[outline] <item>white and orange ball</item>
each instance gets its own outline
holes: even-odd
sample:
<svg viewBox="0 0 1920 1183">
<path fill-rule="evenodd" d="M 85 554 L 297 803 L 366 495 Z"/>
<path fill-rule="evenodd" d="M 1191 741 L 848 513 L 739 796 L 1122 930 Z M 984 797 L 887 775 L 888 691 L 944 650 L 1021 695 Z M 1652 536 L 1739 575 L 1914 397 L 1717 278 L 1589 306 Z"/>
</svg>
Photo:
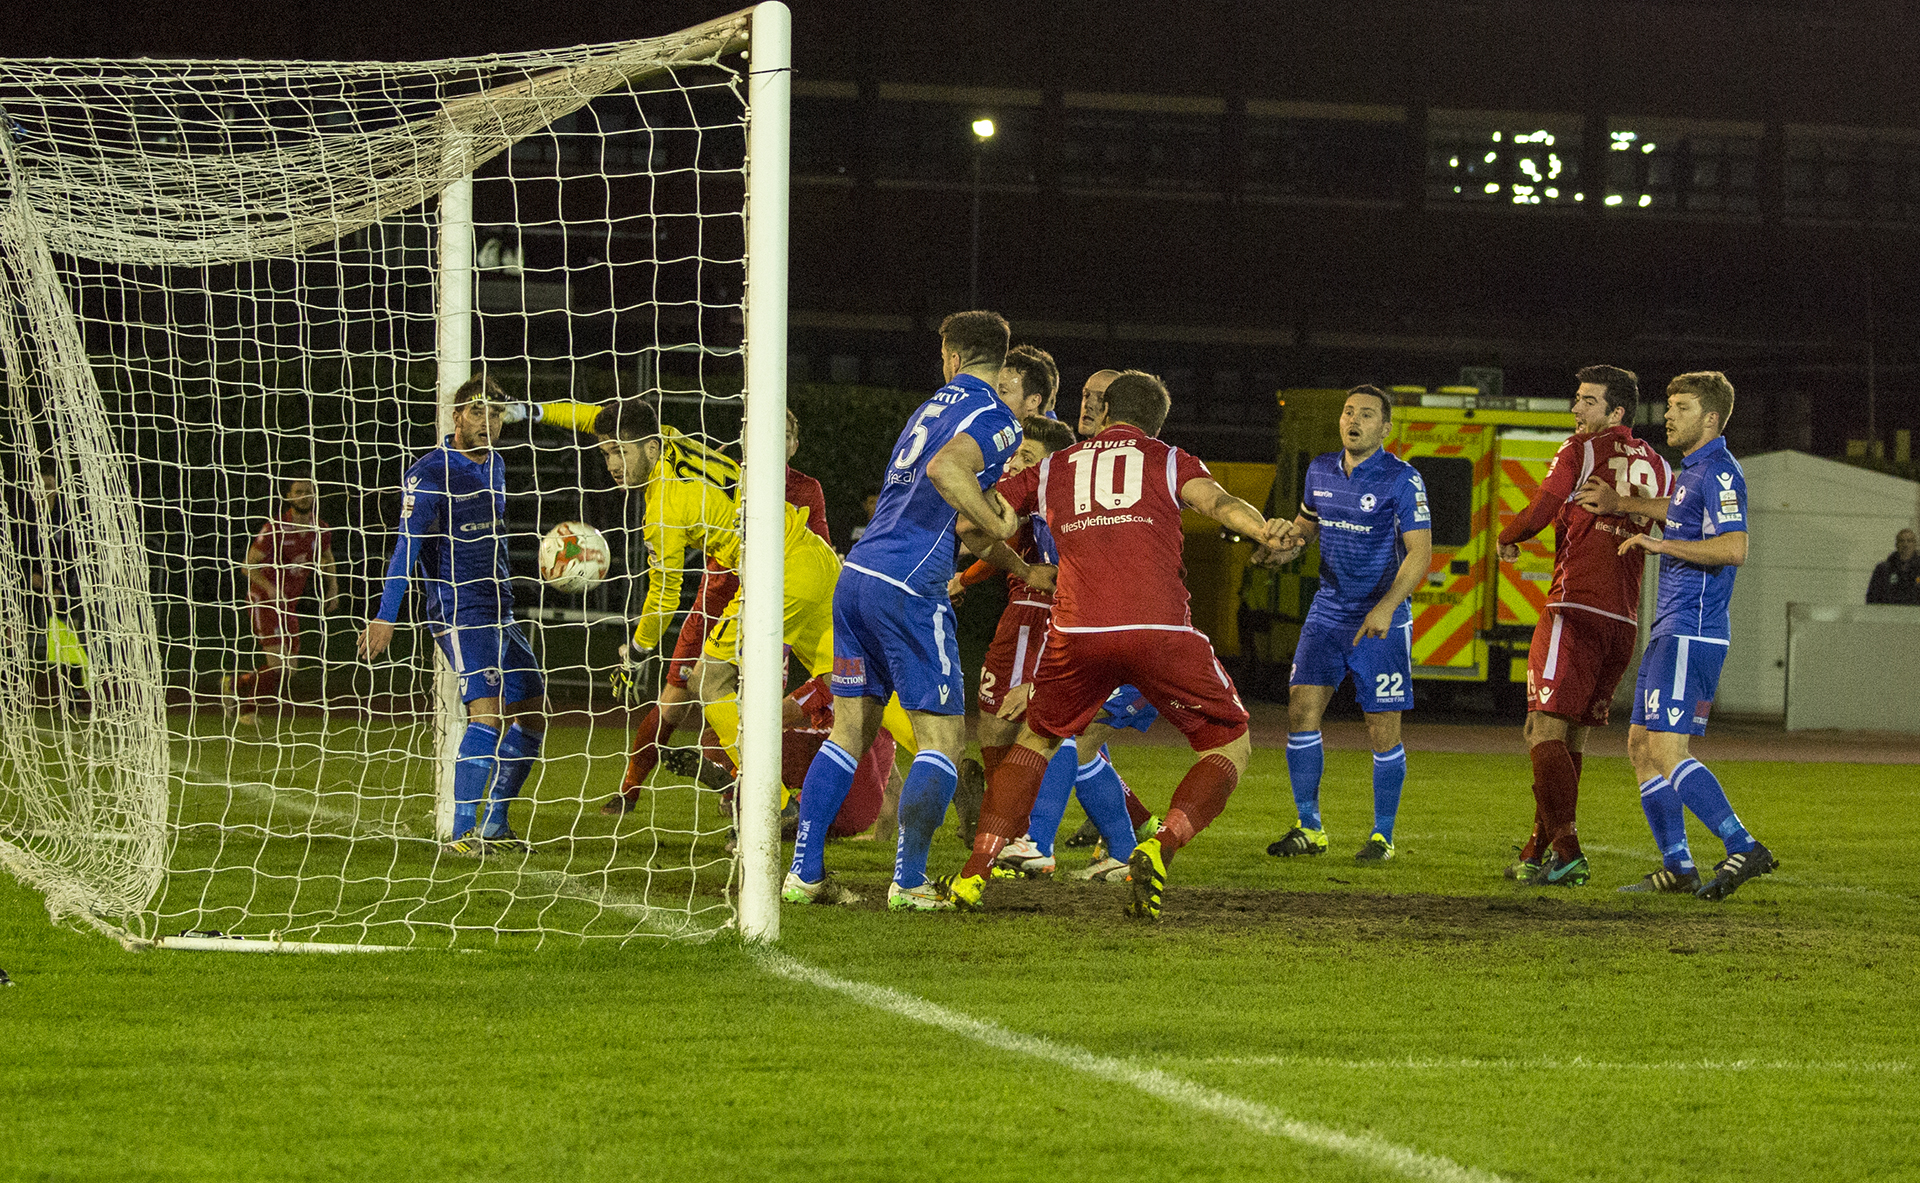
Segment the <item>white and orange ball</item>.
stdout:
<svg viewBox="0 0 1920 1183">
<path fill-rule="evenodd" d="M 594 527 L 583 522 L 569 521 L 557 525 L 544 536 L 539 551 L 540 576 L 547 585 L 563 593 L 578 594 L 597 586 L 606 577 L 610 564 L 610 548 L 603 534 Z"/>
</svg>

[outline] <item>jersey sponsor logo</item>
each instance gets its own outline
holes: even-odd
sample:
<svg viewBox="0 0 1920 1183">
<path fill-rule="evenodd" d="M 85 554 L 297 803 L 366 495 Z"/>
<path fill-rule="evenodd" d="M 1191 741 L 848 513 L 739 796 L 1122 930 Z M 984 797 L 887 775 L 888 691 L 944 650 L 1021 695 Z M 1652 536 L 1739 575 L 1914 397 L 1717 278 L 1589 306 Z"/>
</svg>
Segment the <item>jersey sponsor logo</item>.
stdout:
<svg viewBox="0 0 1920 1183">
<path fill-rule="evenodd" d="M 1712 700 L 1697 700 L 1694 705 L 1694 722 L 1702 724 L 1706 723 L 1712 704 Z"/>
<path fill-rule="evenodd" d="M 1152 525 L 1154 521 L 1153 517 L 1130 514 L 1118 514 L 1114 515 L 1098 515 L 1065 523 L 1053 528 L 1056 533 L 1067 534 L 1093 526 L 1101 526 L 1125 524 L 1139 524 Z"/>
<path fill-rule="evenodd" d="M 1737 493 L 1729 489 L 1724 489 L 1720 492 L 1717 520 L 1721 522 L 1727 522 L 1741 520 L 1742 516 L 1739 505 Z"/>
<path fill-rule="evenodd" d="M 1009 426 L 996 433 L 992 440 L 996 450 L 1005 452 L 1012 449 L 1015 444 L 1015 437 L 1020 433 L 1017 427 Z"/>
<path fill-rule="evenodd" d="M 896 468 L 889 471 L 886 483 L 903 485 L 912 484 L 915 478 L 914 470 Z"/>
<path fill-rule="evenodd" d="M 1539 699 L 1542 703 L 1548 702 L 1551 698 L 1554 688 L 1551 686 L 1544 686 L 1540 688 L 1538 695 Z"/>
<path fill-rule="evenodd" d="M 1330 491 L 1316 489 L 1312 491 L 1314 497 L 1330 497 L 1333 495 Z"/>
<path fill-rule="evenodd" d="M 1719 482 L 1723 489 L 1730 489 L 1733 479 L 1733 474 L 1728 471 L 1717 474 Z"/>
<path fill-rule="evenodd" d="M 490 519 L 485 521 L 475 521 L 463 523 L 459 526 L 459 530 L 464 533 L 472 533 L 484 531 L 493 533 L 497 524 L 496 520 Z"/>
<path fill-rule="evenodd" d="M 1371 534 L 1372 526 L 1335 519 L 1323 519 L 1320 524 L 1322 526 L 1360 534 Z"/>
<path fill-rule="evenodd" d="M 948 702 L 950 694 L 950 687 L 946 685 L 939 686 L 939 700 L 943 705 Z"/>
<path fill-rule="evenodd" d="M 836 657 L 833 664 L 832 681 L 835 685 L 864 686 L 866 681 L 863 658 Z"/>
<path fill-rule="evenodd" d="M 1667 709 L 1667 718 L 1670 725 L 1678 723 L 1683 713 L 1682 709 L 1677 707 Z"/>
<path fill-rule="evenodd" d="M 1360 507 L 1363 512 L 1371 512 L 1377 503 L 1375 496 L 1371 493 L 1366 493 L 1361 496 L 1359 503 Z"/>
</svg>

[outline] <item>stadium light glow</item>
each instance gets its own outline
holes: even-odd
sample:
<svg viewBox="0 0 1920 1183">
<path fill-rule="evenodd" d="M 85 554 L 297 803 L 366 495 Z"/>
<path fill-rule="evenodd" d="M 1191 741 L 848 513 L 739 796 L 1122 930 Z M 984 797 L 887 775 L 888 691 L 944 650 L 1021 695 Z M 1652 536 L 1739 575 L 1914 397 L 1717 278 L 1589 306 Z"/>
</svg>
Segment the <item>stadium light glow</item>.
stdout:
<svg viewBox="0 0 1920 1183">
<path fill-rule="evenodd" d="M 972 131 L 979 139 L 984 140 L 992 138 L 996 130 L 993 120 L 989 118 L 980 118 L 972 122 Z"/>
<path fill-rule="evenodd" d="M 1640 196 L 1638 203 L 1639 207 L 1644 208 L 1650 206 L 1652 199 L 1651 195 L 1644 194 Z"/>
<path fill-rule="evenodd" d="M 1611 194 L 1605 200 L 1606 206 L 1616 206 L 1621 204 L 1624 200 L 1622 196 L 1618 194 Z"/>
</svg>

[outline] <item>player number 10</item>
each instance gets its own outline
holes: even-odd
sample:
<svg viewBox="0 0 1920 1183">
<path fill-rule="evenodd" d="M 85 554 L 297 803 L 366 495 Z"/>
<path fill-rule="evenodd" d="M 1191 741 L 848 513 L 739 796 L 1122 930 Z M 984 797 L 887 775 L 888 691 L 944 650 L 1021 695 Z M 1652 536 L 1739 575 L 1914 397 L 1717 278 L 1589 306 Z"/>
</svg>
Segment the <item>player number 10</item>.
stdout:
<svg viewBox="0 0 1920 1183">
<path fill-rule="evenodd" d="M 1125 445 L 1117 448 L 1075 451 L 1068 458 L 1074 469 L 1074 515 L 1090 512 L 1095 499 L 1106 509 L 1125 509 L 1141 499 L 1145 460 L 1143 455 L 1136 447 Z"/>
<path fill-rule="evenodd" d="M 1640 458 L 1630 460 L 1624 457 L 1613 457 L 1608 463 L 1614 474 L 1617 495 L 1623 496 L 1657 497 L 1659 492 L 1654 468 L 1648 460 Z"/>
</svg>

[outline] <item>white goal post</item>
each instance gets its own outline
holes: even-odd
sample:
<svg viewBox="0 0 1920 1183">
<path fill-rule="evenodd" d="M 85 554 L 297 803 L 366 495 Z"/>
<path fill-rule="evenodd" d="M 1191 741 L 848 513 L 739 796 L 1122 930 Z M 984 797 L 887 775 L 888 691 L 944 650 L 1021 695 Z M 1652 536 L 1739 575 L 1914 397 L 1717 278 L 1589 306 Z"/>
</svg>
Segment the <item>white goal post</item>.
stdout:
<svg viewBox="0 0 1920 1183">
<path fill-rule="evenodd" d="M 0 787 L 0 865 L 42 892 L 56 921 L 92 925 L 135 947 L 316 951 L 712 936 L 778 937 L 791 14 L 773 1 L 666 36 L 608 45 L 416 63 L 0 60 Z M 451 429 L 453 391 L 483 370 L 529 412 L 493 448 L 507 487 L 499 533 L 518 620 L 536 654 L 550 709 L 500 741 L 481 808 L 516 838 L 473 859 L 451 848 L 456 756 L 468 731 L 461 684 L 425 619 L 417 574 L 391 655 L 368 664 L 354 654 L 395 547 L 402 473 Z M 592 438 L 590 406 L 648 399 L 664 428 L 740 459 L 741 623 L 737 794 L 635 754 L 658 703 L 616 701 L 607 684 L 643 593 L 665 570 L 644 548 L 639 494 L 614 482 Z M 574 519 L 597 524 L 616 545 L 613 575 L 583 598 L 542 585 L 531 564 L 543 530 Z M 657 748 L 699 766 L 698 713 L 690 732 Z M 513 797 L 503 770 L 531 743 L 525 786 Z M 695 593 L 701 560 L 678 567 Z"/>
</svg>

